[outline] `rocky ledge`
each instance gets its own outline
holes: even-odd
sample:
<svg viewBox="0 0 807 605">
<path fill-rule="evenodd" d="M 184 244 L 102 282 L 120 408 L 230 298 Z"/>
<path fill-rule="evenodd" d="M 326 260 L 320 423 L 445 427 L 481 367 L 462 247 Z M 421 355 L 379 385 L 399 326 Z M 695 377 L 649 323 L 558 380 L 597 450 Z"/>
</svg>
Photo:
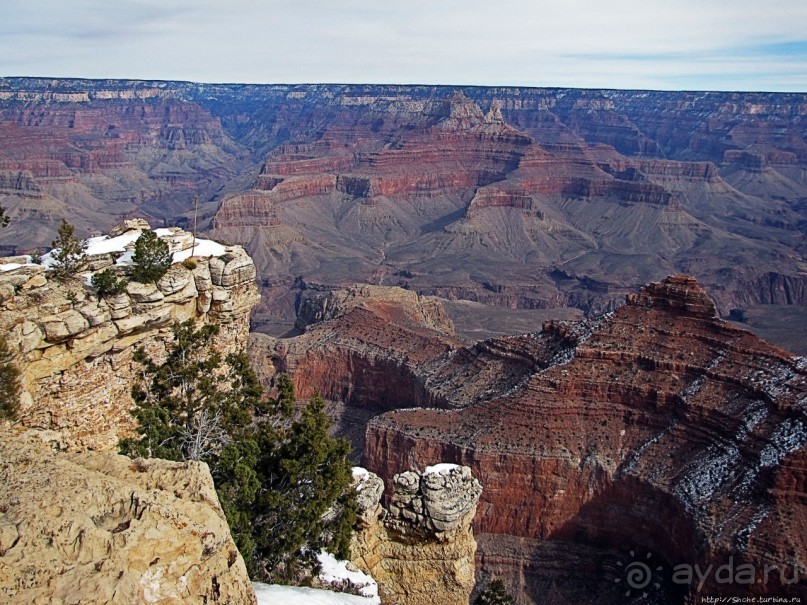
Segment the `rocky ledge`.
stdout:
<svg viewBox="0 0 807 605">
<path fill-rule="evenodd" d="M 27 257 L 0 259 L 0 330 L 5 333 L 22 376 L 23 389 L 20 418 L 22 425 L 48 432 L 49 439 L 65 449 L 111 449 L 132 427 L 130 391 L 138 369 L 131 356 L 137 347 L 142 347 L 153 357 L 164 356 L 173 323 L 195 318 L 200 323 L 218 323 L 221 329 L 214 346 L 223 353 L 244 349 L 248 337 L 250 309 L 258 302 L 254 263 L 240 246 L 217 246 L 212 252 L 194 244 L 192 235 L 180 229 L 159 230 L 160 236 L 167 241 L 176 261 L 193 255 L 193 263 L 176 262 L 156 284 L 128 283 L 123 293 L 101 297 L 88 285 L 89 274 L 67 282 L 55 281 L 43 265 L 26 264 Z M 95 244 L 109 244 L 112 237 L 126 239 L 130 248 L 139 233 L 150 226 L 143 220 L 126 221 L 106 238 L 94 238 Z M 88 270 L 93 273 L 113 265 L 124 250 L 88 255 Z"/>
<path fill-rule="evenodd" d="M 353 562 L 377 581 L 382 602 L 389 605 L 467 605 L 475 582 L 474 561 L 476 547 L 471 524 L 482 489 L 481 485 L 471 474 L 470 468 L 451 464 L 439 464 L 421 471 L 407 471 L 393 477 L 389 508 L 385 510 L 380 503 L 385 483 L 376 475 L 365 471 L 357 476 L 358 501 L 360 508 L 360 528 L 353 540 L 351 548 Z"/>
<path fill-rule="evenodd" d="M 103 452 L 57 453 L 32 434 L 23 435 L 0 430 L 0 565 L 0 601 L 11 605 L 112 604 L 129 605 L 133 603 L 168 605 L 206 604 L 255 605 L 255 597 L 244 563 L 230 535 L 207 465 L 200 462 L 175 463 L 162 460 L 132 460 L 123 456 Z"/>
</svg>

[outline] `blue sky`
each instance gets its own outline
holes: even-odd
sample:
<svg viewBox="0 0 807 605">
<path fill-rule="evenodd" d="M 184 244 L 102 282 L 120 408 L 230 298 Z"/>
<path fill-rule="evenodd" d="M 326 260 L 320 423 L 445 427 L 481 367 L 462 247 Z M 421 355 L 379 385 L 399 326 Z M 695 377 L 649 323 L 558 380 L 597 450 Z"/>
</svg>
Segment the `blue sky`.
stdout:
<svg viewBox="0 0 807 605">
<path fill-rule="evenodd" d="M 203 82 L 255 82 L 260 83 L 349 82 L 544 86 L 607 88 L 807 91 L 807 3 L 803 0 L 602 0 L 373 0 L 316 1 L 304 0 L 4 0 L 0 28 L 0 75 L 191 80 Z"/>
</svg>

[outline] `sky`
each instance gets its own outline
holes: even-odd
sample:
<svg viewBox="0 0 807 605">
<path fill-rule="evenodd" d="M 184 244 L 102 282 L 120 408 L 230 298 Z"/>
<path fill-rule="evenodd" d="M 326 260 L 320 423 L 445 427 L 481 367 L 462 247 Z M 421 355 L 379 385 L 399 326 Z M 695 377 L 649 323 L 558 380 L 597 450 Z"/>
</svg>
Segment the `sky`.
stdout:
<svg viewBox="0 0 807 605">
<path fill-rule="evenodd" d="M 284 0 L 2 0 L 0 27 L 0 76 L 113 78 L 252 83 L 402 83 L 680 90 L 807 91 L 807 0 L 563 0 Z"/>
</svg>

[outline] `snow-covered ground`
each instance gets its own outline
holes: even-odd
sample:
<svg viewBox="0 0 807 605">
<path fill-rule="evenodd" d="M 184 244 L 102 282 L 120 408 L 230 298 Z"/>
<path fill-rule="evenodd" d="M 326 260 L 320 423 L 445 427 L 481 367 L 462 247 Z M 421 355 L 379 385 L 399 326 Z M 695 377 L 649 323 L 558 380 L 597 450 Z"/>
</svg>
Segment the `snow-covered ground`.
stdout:
<svg viewBox="0 0 807 605">
<path fill-rule="evenodd" d="M 324 582 L 337 584 L 341 582 L 348 582 L 359 589 L 360 595 L 365 598 L 365 603 L 370 604 L 379 605 L 378 588 L 377 584 L 371 576 L 360 571 L 352 571 L 347 568 L 347 562 L 338 560 L 331 554 L 323 551 L 318 556 L 318 560 L 321 566 L 321 571 L 318 577 Z"/>
<path fill-rule="evenodd" d="M 363 597 L 334 592 L 303 587 L 297 587 L 261 584 L 262 583 L 253 583 L 257 599 L 259 605 L 371 605 L 378 602 Z"/>
<path fill-rule="evenodd" d="M 140 232 L 128 232 L 116 237 L 102 236 L 88 238 L 86 242 L 85 254 L 89 255 L 106 254 L 114 252 L 124 253 L 116 261 L 116 265 L 126 266 L 132 264 L 133 249 L 126 251 L 126 247 L 134 243 L 140 237 Z M 212 240 L 196 238 L 194 247 L 172 253 L 172 263 L 179 263 L 190 257 L 192 252 L 194 257 L 216 257 L 224 255 L 226 251 L 224 246 Z M 160 228 L 153 231 L 160 237 L 167 237 L 173 235 L 172 229 Z M 47 267 L 52 266 L 52 251 L 42 256 L 42 264 Z"/>
<path fill-rule="evenodd" d="M 380 601 L 377 584 L 372 577 L 362 572 L 348 570 L 346 561 L 339 561 L 332 555 L 326 552 L 322 552 L 317 556 L 322 569 L 318 578 L 324 582 L 339 585 L 348 582 L 359 590 L 360 596 L 332 591 L 301 587 L 282 586 L 265 584 L 253 582 L 259 605 L 380 605 Z"/>
</svg>

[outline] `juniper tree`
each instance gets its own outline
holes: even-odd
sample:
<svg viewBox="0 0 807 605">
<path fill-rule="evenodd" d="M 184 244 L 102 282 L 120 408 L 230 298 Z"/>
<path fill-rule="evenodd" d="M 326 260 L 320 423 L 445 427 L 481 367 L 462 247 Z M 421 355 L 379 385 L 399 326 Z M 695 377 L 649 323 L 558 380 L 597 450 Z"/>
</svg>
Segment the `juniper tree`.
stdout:
<svg viewBox="0 0 807 605">
<path fill-rule="evenodd" d="M 474 605 L 512 605 L 516 602 L 511 595 L 507 593 L 504 582 L 500 579 L 495 579 L 487 587 L 474 601 Z"/>
<path fill-rule="evenodd" d="M 86 266 L 85 249 L 87 244 L 79 239 L 74 235 L 75 228 L 63 218 L 57 232 L 57 238 L 52 241 L 53 250 L 51 254 L 53 262 L 51 266 L 54 277 L 62 281 L 74 276 Z"/>
<path fill-rule="evenodd" d="M 172 257 L 168 244 L 157 236 L 154 231 L 147 230 L 142 232 L 136 241 L 132 258 L 131 277 L 133 281 L 144 283 L 157 282 L 168 270 L 172 263 Z"/>
<path fill-rule="evenodd" d="M 132 392 L 136 405 L 133 413 L 139 422 L 139 436 L 121 441 L 121 452 L 131 455 L 154 456 L 177 460 L 199 459 L 208 463 L 233 536 L 252 576 L 264 580 L 288 580 L 291 573 L 310 564 L 310 558 L 322 547 L 344 556 L 356 514 L 354 498 L 348 487 L 352 481 L 348 442 L 328 437 L 329 420 L 321 397 L 314 397 L 294 419 L 295 401 L 292 382 L 285 374 L 278 377 L 279 397 L 264 398 L 258 379 L 244 354 L 223 357 L 210 349 L 219 327 L 208 325 L 197 329 L 191 320 L 174 326 L 174 336 L 165 361 L 157 364 L 140 349 L 134 355 L 142 370 L 141 380 Z"/>
<path fill-rule="evenodd" d="M 10 217 L 6 214 L 6 210 L 4 207 L 0 206 L 0 227 L 3 228 L 7 227 L 10 221 Z"/>
<path fill-rule="evenodd" d="M 102 297 L 112 295 L 119 294 L 125 291 L 126 280 L 119 278 L 114 270 L 110 267 L 98 273 L 93 274 L 91 281 L 92 286 L 96 288 L 98 297 Z"/>
<path fill-rule="evenodd" d="M 338 556 L 347 557 L 347 546 L 356 514 L 355 502 L 346 488 L 352 480 L 351 465 L 348 459 L 350 447 L 346 440 L 329 438 L 328 431 L 331 423 L 324 411 L 324 401 L 316 394 L 302 410 L 298 419 L 293 422 L 285 436 L 274 448 L 266 449 L 258 464 L 258 471 L 263 481 L 263 489 L 258 494 L 255 504 L 258 514 L 255 525 L 256 560 L 262 565 L 256 571 L 260 577 L 276 581 L 287 581 L 294 576 L 298 565 L 322 549 L 328 549 Z M 326 518 L 325 514 L 330 508 L 334 514 Z"/>
</svg>

